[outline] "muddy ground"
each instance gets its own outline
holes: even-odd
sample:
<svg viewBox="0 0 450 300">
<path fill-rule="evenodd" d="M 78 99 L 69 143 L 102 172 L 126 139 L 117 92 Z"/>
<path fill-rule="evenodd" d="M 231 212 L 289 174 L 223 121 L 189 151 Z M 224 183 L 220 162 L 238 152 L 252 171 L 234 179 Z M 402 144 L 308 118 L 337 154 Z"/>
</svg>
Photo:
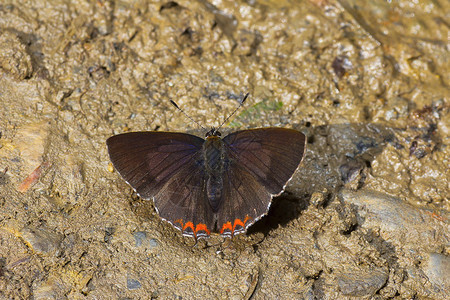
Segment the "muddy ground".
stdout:
<svg viewBox="0 0 450 300">
<path fill-rule="evenodd" d="M 276 299 L 342 299 L 347 298 L 450 299 L 449 229 L 450 156 L 449 141 L 449 2 L 444 0 L 392 1 L 311 0 L 307 1 L 39 1 L 3 1 L 0 5 L 0 298 L 5 299 Z M 184 131 L 197 128 L 168 102 L 172 99 L 203 126 L 218 126 L 237 105 L 241 96 L 249 91 L 250 99 L 227 126 L 231 130 L 269 126 L 292 127 L 305 133 L 308 138 L 307 156 L 282 195 L 274 200 L 269 214 L 243 234 L 225 240 L 216 235 L 196 243 L 159 218 L 149 201 L 140 200 L 112 168 L 104 141 L 113 134 L 131 131 L 154 130 Z"/>
</svg>

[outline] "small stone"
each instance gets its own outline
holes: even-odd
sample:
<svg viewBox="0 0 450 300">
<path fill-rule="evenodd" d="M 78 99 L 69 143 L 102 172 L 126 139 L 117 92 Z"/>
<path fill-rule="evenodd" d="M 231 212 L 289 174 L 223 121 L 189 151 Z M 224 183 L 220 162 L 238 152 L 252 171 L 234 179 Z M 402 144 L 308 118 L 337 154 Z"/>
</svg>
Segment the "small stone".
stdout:
<svg viewBox="0 0 450 300">
<path fill-rule="evenodd" d="M 349 273 L 344 273 L 337 276 L 338 285 L 341 291 L 344 295 L 358 297 L 372 295 L 380 289 L 386 282 L 388 278 L 388 274 L 382 270 L 377 270 L 373 271 L 367 270 L 367 272 L 362 271 L 358 271 Z"/>
<path fill-rule="evenodd" d="M 138 280 L 130 278 L 127 278 L 127 287 L 129 290 L 133 290 L 141 288 L 141 284 Z"/>
<path fill-rule="evenodd" d="M 50 299 L 64 299 L 67 294 L 68 289 L 61 277 L 54 275 L 50 275 L 47 281 L 39 282 L 34 286 L 33 291 L 33 299 L 39 300 Z"/>
<path fill-rule="evenodd" d="M 50 231 L 46 229 L 38 228 L 25 228 L 20 231 L 21 232 L 21 236 L 27 245 L 34 251 L 39 254 L 46 254 L 57 255 L 61 252 L 60 245 L 62 239 L 62 235 Z"/>
<path fill-rule="evenodd" d="M 354 159 L 349 159 L 348 161 L 340 166 L 339 169 L 341 176 L 341 178 L 347 188 L 354 190 L 356 190 L 362 187 L 364 183 L 366 176 L 364 173 L 364 167 L 363 163 Z"/>
<path fill-rule="evenodd" d="M 326 188 L 324 192 L 314 192 L 311 196 L 311 200 L 310 200 L 312 204 L 316 207 L 324 206 L 323 205 L 326 199 L 325 195 L 327 192 Z"/>
<path fill-rule="evenodd" d="M 159 245 L 159 241 L 156 239 L 150 239 L 149 242 L 150 247 L 153 248 L 158 247 Z"/>
<path fill-rule="evenodd" d="M 450 291 L 450 258 L 444 254 L 436 253 L 431 253 L 427 259 L 421 263 L 423 267 L 424 272 L 427 276 L 431 283 L 441 291 L 441 292 Z"/>
<path fill-rule="evenodd" d="M 336 56 L 332 63 L 332 67 L 335 74 L 340 78 L 344 76 L 347 72 L 353 68 L 353 66 L 351 62 L 348 57 L 344 55 Z"/>
<path fill-rule="evenodd" d="M 133 235 L 135 239 L 135 246 L 138 247 L 142 246 L 144 240 L 145 241 L 147 237 L 147 236 L 146 232 L 142 231 L 138 231 L 140 232 L 135 232 Z"/>
<path fill-rule="evenodd" d="M 135 241 L 135 246 L 137 247 L 146 246 L 151 249 L 159 246 L 159 242 L 157 239 L 153 238 L 148 238 L 147 232 L 143 231 L 139 231 L 134 233 L 133 234 Z"/>
<path fill-rule="evenodd" d="M 380 237 L 398 246 L 405 247 L 406 244 L 413 249 L 419 248 L 426 249 L 435 249 L 437 245 L 445 245 L 447 228 L 443 223 L 434 219 L 432 214 L 427 211 L 411 205 L 398 198 L 382 193 L 361 189 L 356 192 L 344 189 L 340 192 L 340 197 L 344 202 L 357 206 L 360 217 L 364 219 L 362 227 L 369 229 L 380 228 Z M 416 242 L 420 239 L 420 243 Z"/>
<path fill-rule="evenodd" d="M 29 123 L 17 129 L 17 132 L 14 141 L 14 145 L 20 152 L 20 157 L 23 164 L 23 179 L 36 169 L 42 162 L 42 157 L 45 151 L 46 143 L 49 132 L 49 123 L 45 121 Z"/>
</svg>

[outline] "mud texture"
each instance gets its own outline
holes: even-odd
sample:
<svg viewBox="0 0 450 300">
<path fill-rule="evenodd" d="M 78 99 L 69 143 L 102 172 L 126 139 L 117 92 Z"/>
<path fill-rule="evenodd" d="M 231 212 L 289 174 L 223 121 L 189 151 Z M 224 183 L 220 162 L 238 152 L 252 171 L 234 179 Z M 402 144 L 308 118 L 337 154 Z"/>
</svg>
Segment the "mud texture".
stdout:
<svg viewBox="0 0 450 300">
<path fill-rule="evenodd" d="M 0 299 L 342 299 L 358 297 L 369 299 L 450 299 L 449 218 L 450 173 L 449 58 L 449 2 L 444 0 L 400 1 L 313 0 L 305 1 L 53 1 L 3 1 L 0 5 Z M 218 126 L 235 107 L 245 92 L 251 93 L 245 107 L 226 125 L 231 130 L 269 126 L 296 128 L 309 136 L 306 158 L 281 197 L 275 198 L 269 213 L 245 233 L 224 241 L 219 235 L 195 243 L 158 217 L 150 202 L 139 199 L 111 167 L 104 141 L 111 135 L 129 131 L 154 130 L 186 131 L 197 127 L 169 104 L 172 99 L 203 126 Z"/>
</svg>

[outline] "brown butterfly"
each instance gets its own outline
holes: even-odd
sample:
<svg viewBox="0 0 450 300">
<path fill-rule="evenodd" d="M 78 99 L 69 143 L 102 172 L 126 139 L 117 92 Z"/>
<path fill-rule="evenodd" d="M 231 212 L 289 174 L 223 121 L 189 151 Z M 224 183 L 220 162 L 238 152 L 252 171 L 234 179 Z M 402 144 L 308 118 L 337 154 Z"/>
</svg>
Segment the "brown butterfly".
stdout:
<svg viewBox="0 0 450 300">
<path fill-rule="evenodd" d="M 267 213 L 273 197 L 281 194 L 304 157 L 306 145 L 305 134 L 292 129 L 278 128 L 262 128 L 238 131 L 221 138 L 220 132 L 213 128 L 206 135 L 205 139 L 190 134 L 171 132 L 134 132 L 121 134 L 110 137 L 107 142 L 110 158 L 115 168 L 143 199 L 153 199 L 155 207 L 160 216 L 177 228 L 185 235 L 197 238 L 207 237 L 214 231 L 226 236 L 231 236 L 241 233 Z M 246 100 L 248 93 L 241 102 Z"/>
</svg>

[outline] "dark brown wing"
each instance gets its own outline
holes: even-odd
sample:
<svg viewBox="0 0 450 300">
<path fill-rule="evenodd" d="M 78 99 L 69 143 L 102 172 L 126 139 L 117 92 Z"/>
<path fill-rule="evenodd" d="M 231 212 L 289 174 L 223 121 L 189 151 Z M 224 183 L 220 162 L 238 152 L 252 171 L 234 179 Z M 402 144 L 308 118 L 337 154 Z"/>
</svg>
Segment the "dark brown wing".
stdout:
<svg viewBox="0 0 450 300">
<path fill-rule="evenodd" d="M 239 131 L 226 136 L 223 140 L 227 147 L 227 154 L 229 161 L 229 166 L 224 177 L 223 208 L 224 214 L 218 216 L 218 227 L 224 229 L 223 224 L 231 223 L 232 227 L 229 231 L 229 225 L 225 226 L 231 234 L 244 230 L 264 214 L 267 213 L 272 197 L 280 194 L 302 160 L 305 151 L 306 141 L 304 134 L 295 130 L 280 128 L 262 128 L 256 129 Z"/>
<path fill-rule="evenodd" d="M 193 236 L 197 238 L 202 237 L 209 236 L 210 232 L 214 230 L 214 224 L 213 213 L 207 197 L 205 181 L 205 175 L 203 172 L 204 168 L 200 168 L 192 164 L 187 164 L 189 165 L 179 169 L 177 173 L 171 177 L 154 198 L 155 206 L 160 216 L 174 225 L 174 226 L 182 231 L 184 235 Z"/>
<path fill-rule="evenodd" d="M 292 129 L 278 128 L 261 128 L 235 132 L 227 136 L 223 139 L 229 150 L 229 155 L 233 164 L 237 164 L 248 171 L 251 174 L 261 183 L 270 194 L 277 195 L 282 192 L 285 185 L 292 176 L 302 160 L 306 146 L 305 134 Z"/>
<path fill-rule="evenodd" d="M 195 164 L 195 159 L 202 148 L 204 140 L 196 136 L 180 133 L 154 132 L 133 132 L 116 135 L 111 137 L 107 140 L 107 144 L 110 158 L 115 168 L 120 174 L 136 191 L 143 199 L 150 199 L 157 194 L 170 178 L 178 173 L 181 168 Z"/>
<path fill-rule="evenodd" d="M 192 135 L 180 133 L 158 132 L 134 132 L 113 136 L 107 140 L 108 149 L 111 160 L 115 168 L 120 174 L 136 191 L 144 199 L 153 199 L 160 216 L 182 230 L 184 234 L 196 236 L 206 235 L 212 226 L 212 213 L 207 200 L 204 186 L 205 184 L 204 164 L 201 151 L 204 140 Z"/>
<path fill-rule="evenodd" d="M 235 165 L 232 172 L 226 172 L 223 179 L 223 189 L 222 193 L 223 197 L 220 213 L 216 214 L 217 226 L 220 233 L 224 235 L 234 235 L 245 231 L 248 227 L 259 219 L 263 215 L 267 213 L 272 197 L 255 177 L 244 168 Z"/>
</svg>

